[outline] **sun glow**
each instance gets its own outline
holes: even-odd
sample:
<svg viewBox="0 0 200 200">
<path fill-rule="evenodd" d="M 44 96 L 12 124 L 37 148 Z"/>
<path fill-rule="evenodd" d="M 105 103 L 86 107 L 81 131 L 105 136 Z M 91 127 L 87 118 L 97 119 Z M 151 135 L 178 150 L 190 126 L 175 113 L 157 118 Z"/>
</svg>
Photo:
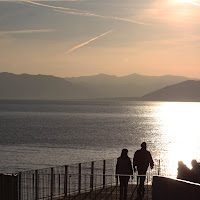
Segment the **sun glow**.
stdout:
<svg viewBox="0 0 200 200">
<path fill-rule="evenodd" d="M 152 15 L 148 17 L 154 17 L 154 19 L 157 19 L 157 15 L 161 15 L 159 19 L 161 21 L 160 22 L 169 24 L 172 26 L 177 26 L 186 28 L 186 30 L 190 30 L 194 24 L 198 23 L 197 19 L 199 16 L 199 4 L 193 1 L 187 0 L 168 0 L 164 1 L 158 0 L 153 6 L 154 10 L 153 8 L 150 13 Z"/>
<path fill-rule="evenodd" d="M 177 16 L 186 17 L 187 20 L 188 17 L 192 17 L 194 13 L 194 10 L 192 6 L 191 8 L 191 4 L 193 4 L 195 3 L 189 0 L 175 0 L 176 6 L 174 4 L 175 8 L 177 6 L 176 12 Z"/>
<path fill-rule="evenodd" d="M 200 3 L 194 2 L 196 1 L 188 0 L 175 0 L 176 2 L 183 3 L 187 3 L 192 4 L 198 6 L 200 6 Z"/>
<path fill-rule="evenodd" d="M 167 151 L 164 159 L 166 163 L 164 164 L 168 166 L 167 172 L 169 176 L 171 174 L 176 174 L 177 164 L 178 161 L 181 160 L 189 167 L 191 167 L 191 159 L 198 159 L 198 150 L 200 147 L 199 143 L 200 137 L 199 133 L 200 129 L 199 123 L 200 103 L 188 103 L 172 102 L 170 103 L 166 103 L 161 106 L 159 114 L 162 126 L 161 127 L 163 135 L 163 141 L 167 142 L 167 146 L 168 151 Z"/>
</svg>

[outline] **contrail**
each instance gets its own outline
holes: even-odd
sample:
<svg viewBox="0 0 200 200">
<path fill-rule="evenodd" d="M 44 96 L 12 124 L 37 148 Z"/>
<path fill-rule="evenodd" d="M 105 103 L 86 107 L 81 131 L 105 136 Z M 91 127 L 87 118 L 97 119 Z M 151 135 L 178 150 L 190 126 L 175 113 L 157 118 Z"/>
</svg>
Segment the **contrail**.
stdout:
<svg viewBox="0 0 200 200">
<path fill-rule="evenodd" d="M 130 19 L 118 17 L 112 16 L 105 16 L 92 13 L 85 12 L 83 13 L 84 12 L 79 12 L 67 11 L 54 9 L 54 11 L 64 13 L 75 15 L 90 16 L 96 17 L 100 18 L 109 19 L 120 21 L 130 22 L 131 23 L 138 24 L 142 25 L 151 26 L 151 24 L 149 24 L 142 22 Z"/>
<path fill-rule="evenodd" d="M 200 6 L 200 4 L 190 0 L 184 0 L 184 2 L 198 6 Z"/>
<path fill-rule="evenodd" d="M 130 19 L 117 17 L 113 16 L 107 16 L 99 15 L 94 13 L 90 13 L 87 11 L 80 10 L 76 9 L 74 9 L 63 7 L 52 6 L 36 2 L 29 1 L 27 0 L 28 1 L 24 1 L 22 2 L 33 4 L 31 5 L 35 5 L 51 8 L 55 10 L 53 11 L 65 13 L 73 15 L 77 15 L 86 16 L 102 18 L 115 20 L 120 21 L 130 22 L 131 23 L 145 25 L 149 25 L 149 24 L 142 22 Z M 77 12 L 74 12 L 75 11 Z"/>
<path fill-rule="evenodd" d="M 76 46 L 65 52 L 65 54 L 69 53 L 81 47 L 86 45 L 91 42 L 107 34 L 113 31 L 114 30 L 111 30 L 107 32 L 100 35 L 96 37 L 91 39 L 88 41 Z"/>
<path fill-rule="evenodd" d="M 26 34 L 37 33 L 52 32 L 56 30 L 50 29 L 40 29 L 38 30 L 21 30 L 7 31 L 0 31 L 0 37 L 1 35 L 14 34 Z"/>
<path fill-rule="evenodd" d="M 46 7 L 51 8 L 65 10 L 71 10 L 75 11 L 86 12 L 81 10 L 69 8 L 63 7 L 51 6 L 49 5 L 36 2 L 30 1 L 26 0 L 28 1 L 23 1 L 21 2 L 29 3 L 35 5 Z"/>
</svg>

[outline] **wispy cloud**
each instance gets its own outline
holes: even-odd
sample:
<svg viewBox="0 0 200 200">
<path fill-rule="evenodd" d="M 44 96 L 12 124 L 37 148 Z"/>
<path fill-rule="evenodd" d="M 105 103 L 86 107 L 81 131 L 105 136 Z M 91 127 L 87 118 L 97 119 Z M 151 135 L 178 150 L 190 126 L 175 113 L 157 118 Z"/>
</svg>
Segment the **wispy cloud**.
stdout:
<svg viewBox="0 0 200 200">
<path fill-rule="evenodd" d="M 60 0 L 58 1 L 69 2 L 83 2 L 87 0 Z M 8 2 L 22 2 L 22 0 L 6 0 Z M 44 1 L 48 2 L 50 0 L 37 0 L 37 2 L 44 2 Z M 1 0 L 0 1 L 1 3 L 2 1 L 5 2 L 5 0 Z M 58 0 L 53 0 L 55 2 Z"/>
<path fill-rule="evenodd" d="M 109 16 L 99 15 L 94 13 L 82 12 L 77 12 L 67 11 L 59 10 L 55 9 L 54 11 L 60 12 L 68 14 L 76 15 L 87 16 L 102 18 L 106 19 L 110 19 L 119 21 L 123 21 L 136 24 L 145 25 L 150 26 L 152 24 L 144 23 L 145 22 L 130 19 L 117 17 L 113 16 Z"/>
<path fill-rule="evenodd" d="M 151 25 L 138 20 L 128 19 L 129 18 L 124 18 L 113 16 L 106 16 L 97 14 L 82 10 L 75 9 L 63 7 L 52 6 L 45 4 L 40 3 L 31 1 L 23 1 L 23 2 L 32 4 L 33 5 L 41 6 L 50 8 L 57 12 L 60 12 L 73 15 L 79 15 L 84 16 L 95 17 L 107 19 L 111 19 L 114 20 L 127 22 L 136 24 L 147 25 Z"/>
<path fill-rule="evenodd" d="M 78 45 L 65 52 L 65 54 L 69 53 L 79 48 L 84 46 L 97 39 L 104 36 L 105 35 L 113 31 L 114 30 L 110 30 L 110 31 L 104 33 L 100 35 L 89 40 L 88 41 Z"/>
<path fill-rule="evenodd" d="M 196 1 L 187 0 L 183 0 L 184 2 L 198 6 L 200 6 L 200 3 L 194 2 Z"/>
<path fill-rule="evenodd" d="M 195 35 L 191 34 L 186 34 L 181 37 L 170 38 L 166 39 L 154 40 L 148 41 L 144 41 L 140 43 L 138 43 L 138 45 L 145 46 L 158 46 L 156 47 L 161 46 L 165 47 L 168 46 L 172 46 L 179 47 L 184 45 L 185 46 L 196 44 L 196 42 L 200 41 L 200 36 Z"/>
<path fill-rule="evenodd" d="M 56 30 L 50 29 L 40 29 L 38 30 L 21 30 L 7 31 L 0 31 L 0 36 L 4 35 L 15 34 L 26 34 L 37 33 L 52 32 Z"/>
<path fill-rule="evenodd" d="M 27 5 L 27 3 L 23 1 L 16 1 L 16 3 L 24 5 Z M 29 4 L 29 6 L 36 6 L 33 4 Z"/>
<path fill-rule="evenodd" d="M 22 2 L 28 3 L 39 6 L 51 8 L 56 9 L 67 10 L 71 10 L 75 11 L 86 12 L 81 10 L 75 9 L 70 8 L 62 7 L 53 6 L 41 3 L 30 1 L 24 1 Z"/>
</svg>

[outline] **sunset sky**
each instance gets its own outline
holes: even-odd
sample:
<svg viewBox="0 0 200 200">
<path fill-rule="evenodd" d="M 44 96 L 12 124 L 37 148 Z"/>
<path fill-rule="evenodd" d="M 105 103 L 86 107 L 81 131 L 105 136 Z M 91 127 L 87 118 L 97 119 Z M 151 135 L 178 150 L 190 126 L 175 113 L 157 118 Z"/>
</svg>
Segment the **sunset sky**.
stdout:
<svg viewBox="0 0 200 200">
<path fill-rule="evenodd" d="M 196 78 L 200 78 L 200 0 L 193 1 L 187 0 L 81 0 L 49 1 L 0 1 L 0 72 L 10 72 L 19 74 L 23 73 L 34 74 L 45 74 L 63 77 L 92 75 L 102 73 L 121 76 L 133 73 L 137 73 L 145 75 L 181 75 Z"/>
</svg>

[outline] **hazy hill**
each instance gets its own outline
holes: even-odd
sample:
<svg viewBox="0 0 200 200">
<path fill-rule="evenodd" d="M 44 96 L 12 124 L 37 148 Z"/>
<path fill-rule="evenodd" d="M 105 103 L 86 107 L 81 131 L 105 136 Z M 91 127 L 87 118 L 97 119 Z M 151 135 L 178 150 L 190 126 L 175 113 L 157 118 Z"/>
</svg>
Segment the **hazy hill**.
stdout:
<svg viewBox="0 0 200 200">
<path fill-rule="evenodd" d="M 84 86 L 91 89 L 92 91 L 96 91 L 97 96 L 95 97 L 99 98 L 103 98 L 124 97 L 140 97 L 146 94 L 167 86 L 175 84 L 189 79 L 190 78 L 179 76 L 169 76 L 171 75 L 163 76 L 147 76 L 136 74 L 132 74 L 125 76 L 119 77 L 111 75 L 101 74 L 97 74 L 99 75 L 90 76 L 86 76 L 76 77 L 66 78 L 66 80 L 71 82 L 72 83 Z"/>
<path fill-rule="evenodd" d="M 33 75 L 23 74 L 19 75 L 3 72 L 5 73 L 0 73 L 0 99 L 48 99 L 57 100 L 77 98 L 86 98 L 89 96 L 95 95 L 92 92 L 90 93 L 89 89 L 85 88 L 82 86 L 70 83 L 70 82 L 65 80 L 65 79 L 52 76 L 42 75 Z"/>
<path fill-rule="evenodd" d="M 143 96 L 141 99 L 141 100 L 154 101 L 200 101 L 200 81 L 189 80 L 187 81 L 181 82 L 181 83 L 169 86 L 158 90 Z"/>
<path fill-rule="evenodd" d="M 79 99 L 108 98 L 115 98 L 120 100 L 126 99 L 131 100 L 140 100 L 132 97 L 140 97 L 146 94 L 172 84 L 187 80 L 189 78 L 177 76 L 163 76 L 159 77 L 153 76 L 144 76 L 137 74 L 133 74 L 126 76 L 120 77 L 103 74 L 92 76 L 88 76 L 73 78 L 66 78 L 66 79 L 53 76 L 43 75 L 34 75 L 24 74 L 18 75 L 10 73 L 5 72 L 0 74 L 0 99 L 23 99 L 56 100 Z"/>
</svg>

